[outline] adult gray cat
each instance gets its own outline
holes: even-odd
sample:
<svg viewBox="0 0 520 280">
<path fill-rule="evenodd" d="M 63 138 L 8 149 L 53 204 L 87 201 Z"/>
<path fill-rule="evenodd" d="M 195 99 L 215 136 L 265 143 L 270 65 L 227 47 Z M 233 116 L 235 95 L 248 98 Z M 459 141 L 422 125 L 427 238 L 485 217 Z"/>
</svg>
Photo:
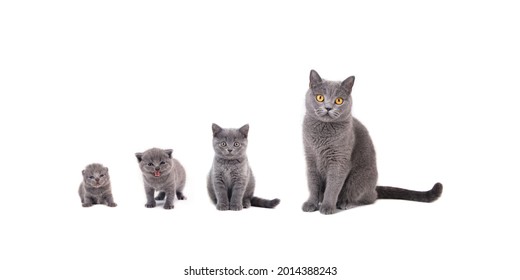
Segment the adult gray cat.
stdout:
<svg viewBox="0 0 520 280">
<path fill-rule="evenodd" d="M 113 196 L 111 191 L 110 176 L 109 178 L 108 168 L 107 168 L 100 164 L 95 163 L 87 166 L 82 172 L 83 177 L 83 181 L 80 185 L 79 190 L 79 194 L 81 201 L 83 207 L 89 207 L 95 204 L 105 204 L 110 207 L 115 207 L 118 205 L 113 201 Z"/>
<path fill-rule="evenodd" d="M 147 201 L 144 207 L 151 208 L 156 207 L 156 200 L 165 200 L 164 209 L 173 209 L 174 196 L 176 195 L 179 200 L 185 200 L 186 198 L 182 192 L 185 185 L 186 175 L 183 167 L 178 160 L 172 158 L 172 154 L 173 150 L 169 149 L 164 150 L 156 148 L 152 148 L 142 153 L 137 153 L 135 154 L 142 172 Z M 155 190 L 159 192 L 156 198 L 154 199 Z"/>
<path fill-rule="evenodd" d="M 442 193 L 442 184 L 436 183 L 431 190 L 424 192 L 413 191 L 399 188 L 376 186 L 378 176 L 374 146 L 367 130 L 362 123 L 352 116 L 352 100 L 351 93 L 355 78 L 353 75 L 342 82 L 327 81 L 321 78 L 315 70 L 310 71 L 310 87 L 306 95 L 306 112 L 303 125 L 303 136 L 307 168 L 308 186 L 310 193 L 308 200 L 302 206 L 303 211 L 308 212 L 319 210 L 323 214 L 330 214 L 335 213 L 337 209 L 346 209 L 359 205 L 372 204 L 378 199 L 399 199 L 426 202 L 431 202 L 437 199 Z"/>
<path fill-rule="evenodd" d="M 213 164 L 207 179 L 208 194 L 218 210 L 231 210 L 238 211 L 251 206 L 269 208 L 273 208 L 279 204 L 279 199 L 268 200 L 253 196 L 255 185 L 255 179 L 248 163 L 246 152 L 248 142 L 248 138 L 249 125 L 245 125 L 238 129 L 224 129 L 215 124 L 212 125 L 213 135 L 213 145 L 215 153 Z"/>
</svg>

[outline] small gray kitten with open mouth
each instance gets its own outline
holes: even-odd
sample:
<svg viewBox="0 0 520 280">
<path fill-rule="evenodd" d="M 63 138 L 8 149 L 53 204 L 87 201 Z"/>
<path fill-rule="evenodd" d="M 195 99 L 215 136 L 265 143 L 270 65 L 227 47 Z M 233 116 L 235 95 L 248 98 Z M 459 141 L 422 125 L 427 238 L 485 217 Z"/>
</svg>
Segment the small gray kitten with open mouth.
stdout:
<svg viewBox="0 0 520 280">
<path fill-rule="evenodd" d="M 184 168 L 177 159 L 172 158 L 172 154 L 173 150 L 169 149 L 164 150 L 157 148 L 153 148 L 141 153 L 135 153 L 136 157 L 143 176 L 144 185 L 147 201 L 144 207 L 153 208 L 156 206 L 156 200 L 165 200 L 163 208 L 166 209 L 173 209 L 174 207 L 173 202 L 176 195 L 178 200 L 185 200 L 186 198 L 183 193 L 186 179 L 186 174 Z M 155 191 L 159 194 L 154 198 Z"/>
<path fill-rule="evenodd" d="M 95 163 L 89 165 L 82 171 L 83 181 L 80 185 L 79 190 L 79 194 L 81 201 L 83 207 L 89 207 L 95 204 L 104 204 L 110 207 L 116 207 L 117 205 L 114 201 L 111 189 L 110 176 L 109 178 L 108 168 L 100 164 Z"/>
<path fill-rule="evenodd" d="M 245 125 L 238 129 L 226 129 L 222 128 L 216 124 L 212 124 L 213 136 L 213 145 L 215 153 L 213 165 L 207 178 L 207 186 L 209 195 L 216 208 L 221 211 L 230 210 L 238 211 L 253 206 L 267 208 L 274 208 L 279 204 L 280 200 L 276 199 L 269 200 L 253 196 L 255 188 L 255 179 L 249 165 L 246 153 L 248 142 L 248 138 L 249 125 Z"/>
</svg>

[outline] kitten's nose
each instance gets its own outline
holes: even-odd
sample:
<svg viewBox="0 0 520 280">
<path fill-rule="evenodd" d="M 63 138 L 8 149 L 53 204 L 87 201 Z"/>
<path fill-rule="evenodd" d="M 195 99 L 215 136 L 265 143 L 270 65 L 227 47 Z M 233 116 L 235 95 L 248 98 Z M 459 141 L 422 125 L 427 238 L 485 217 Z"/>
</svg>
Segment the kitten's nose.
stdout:
<svg viewBox="0 0 520 280">
<path fill-rule="evenodd" d="M 160 170 L 160 167 L 156 166 L 158 167 L 155 167 L 155 170 L 158 171 Z"/>
<path fill-rule="evenodd" d="M 230 154 L 233 150 L 232 149 L 228 149 L 228 151 Z"/>
<path fill-rule="evenodd" d="M 95 181 L 98 182 L 100 181 L 100 178 L 95 178 Z"/>
</svg>

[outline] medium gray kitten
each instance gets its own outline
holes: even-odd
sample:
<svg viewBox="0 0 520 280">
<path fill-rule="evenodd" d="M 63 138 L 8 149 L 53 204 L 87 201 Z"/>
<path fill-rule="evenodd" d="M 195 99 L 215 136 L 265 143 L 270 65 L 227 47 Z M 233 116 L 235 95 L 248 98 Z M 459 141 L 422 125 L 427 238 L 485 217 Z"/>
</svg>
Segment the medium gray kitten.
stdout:
<svg viewBox="0 0 520 280">
<path fill-rule="evenodd" d="M 95 204 L 105 204 L 110 207 L 115 207 L 118 205 L 114 202 L 111 188 L 110 179 L 107 168 L 100 164 L 95 163 L 87 166 L 82 172 L 83 177 L 83 181 L 80 185 L 79 190 L 79 194 L 81 201 L 83 207 L 89 207 Z"/>
<path fill-rule="evenodd" d="M 378 176 L 375 151 L 370 135 L 362 123 L 352 116 L 352 100 L 351 93 L 355 78 L 353 75 L 342 82 L 333 82 L 322 79 L 315 70 L 310 71 L 310 87 L 306 95 L 306 112 L 303 125 L 303 136 L 307 168 L 308 186 L 310 193 L 308 200 L 304 203 L 302 209 L 306 212 L 311 212 L 319 209 L 322 214 L 330 214 L 335 213 L 337 209 L 346 209 L 359 205 L 372 204 L 378 199 L 399 199 L 426 202 L 431 202 L 439 198 L 442 192 L 442 184 L 436 183 L 431 190 L 424 192 L 413 191 L 399 188 L 376 186 Z"/>
<path fill-rule="evenodd" d="M 178 160 L 172 158 L 172 154 L 173 150 L 169 149 L 164 150 L 156 148 L 152 148 L 142 153 L 137 153 L 135 154 L 142 172 L 147 201 L 144 207 L 151 208 L 156 207 L 156 200 L 165 200 L 164 209 L 173 209 L 174 207 L 173 203 L 175 194 L 179 200 L 185 200 L 186 198 L 182 192 L 185 185 L 186 175 L 183 167 Z M 155 190 L 159 192 L 156 198 L 154 199 Z"/>
<path fill-rule="evenodd" d="M 212 125 L 213 135 L 213 145 L 215 153 L 213 164 L 207 179 L 208 194 L 218 210 L 231 210 L 238 211 L 253 206 L 268 208 L 273 208 L 279 204 L 279 199 L 268 200 L 253 196 L 255 185 L 255 180 L 247 158 L 246 151 L 248 143 L 248 138 L 249 125 L 245 125 L 238 129 L 224 129 L 215 124 Z"/>
</svg>

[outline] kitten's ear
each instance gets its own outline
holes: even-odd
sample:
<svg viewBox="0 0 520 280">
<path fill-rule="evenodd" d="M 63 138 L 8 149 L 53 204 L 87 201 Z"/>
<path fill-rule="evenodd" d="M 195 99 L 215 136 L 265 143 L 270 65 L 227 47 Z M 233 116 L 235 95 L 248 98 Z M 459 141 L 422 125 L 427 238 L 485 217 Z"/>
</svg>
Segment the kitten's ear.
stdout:
<svg viewBox="0 0 520 280">
<path fill-rule="evenodd" d="M 104 170 L 107 174 L 109 170 L 108 167 L 104 167 Z"/>
<path fill-rule="evenodd" d="M 139 164 L 142 160 L 143 153 L 135 153 L 135 155 L 138 161 Z"/>
<path fill-rule="evenodd" d="M 214 122 L 212 125 L 213 136 L 215 137 L 216 135 L 222 131 L 222 128 L 216 124 Z"/>
<path fill-rule="evenodd" d="M 351 76 L 345 80 L 341 83 L 341 87 L 349 93 L 351 92 L 355 79 L 355 76 Z"/>
<path fill-rule="evenodd" d="M 169 157 L 171 160 L 173 151 L 172 149 L 167 149 L 163 151 L 165 151 L 165 152 Z"/>
<path fill-rule="evenodd" d="M 85 175 L 85 170 L 82 170 L 82 175 Z"/>
<path fill-rule="evenodd" d="M 245 125 L 240 128 L 239 127 L 239 132 L 242 133 L 247 139 L 249 129 L 249 125 L 247 124 Z"/>
<path fill-rule="evenodd" d="M 310 73 L 310 79 L 309 86 L 310 88 L 314 88 L 322 83 L 322 80 L 318 73 L 314 70 L 311 70 Z"/>
</svg>

